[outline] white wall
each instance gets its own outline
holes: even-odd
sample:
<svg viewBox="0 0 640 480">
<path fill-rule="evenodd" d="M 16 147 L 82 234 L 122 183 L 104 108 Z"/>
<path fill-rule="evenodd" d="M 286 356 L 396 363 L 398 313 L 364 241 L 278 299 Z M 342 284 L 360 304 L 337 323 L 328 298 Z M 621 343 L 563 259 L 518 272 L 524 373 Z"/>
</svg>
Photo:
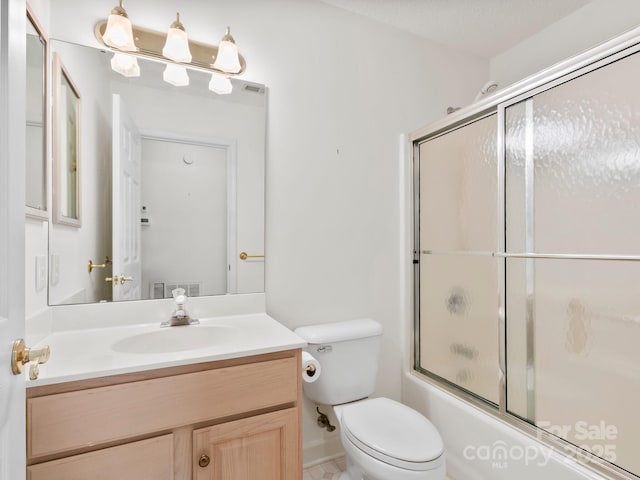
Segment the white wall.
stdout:
<svg viewBox="0 0 640 480">
<path fill-rule="evenodd" d="M 270 59 L 284 66 L 295 59 L 295 70 L 273 69 L 265 72 L 269 93 L 269 142 L 267 176 L 267 312 L 290 327 L 369 316 L 381 322 L 385 331 L 376 394 L 399 399 L 404 343 L 401 335 L 400 234 L 400 160 L 398 156 L 399 135 L 444 115 L 447 106 L 460 104 L 472 96 L 487 77 L 486 64 L 385 26 L 318 4 L 298 1 L 282 15 L 266 12 L 266 22 L 276 24 L 280 35 L 266 40 Z M 307 401 L 304 416 L 305 462 L 334 453 L 339 446 L 338 432 L 329 435 L 315 426 L 315 406 Z M 305 38 L 300 38 L 302 30 L 295 25 L 303 23 Z"/>
<path fill-rule="evenodd" d="M 501 88 L 522 79 L 559 61 L 582 52 L 616 36 L 640 24 L 640 3 L 636 0 L 593 0 L 579 10 L 547 27 L 539 32 L 491 59 L 490 64 L 491 78 L 499 82 Z"/>
</svg>

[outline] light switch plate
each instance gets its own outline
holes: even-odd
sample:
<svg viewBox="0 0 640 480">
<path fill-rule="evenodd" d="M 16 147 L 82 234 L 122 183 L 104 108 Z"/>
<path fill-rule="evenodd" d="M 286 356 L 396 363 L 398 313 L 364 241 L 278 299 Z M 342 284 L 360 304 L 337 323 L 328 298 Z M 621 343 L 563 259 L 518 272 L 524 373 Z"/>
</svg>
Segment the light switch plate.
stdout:
<svg viewBox="0 0 640 480">
<path fill-rule="evenodd" d="M 46 256 L 35 256 L 35 285 L 36 291 L 42 291 L 46 286 L 46 281 L 47 277 L 46 270 Z"/>
</svg>

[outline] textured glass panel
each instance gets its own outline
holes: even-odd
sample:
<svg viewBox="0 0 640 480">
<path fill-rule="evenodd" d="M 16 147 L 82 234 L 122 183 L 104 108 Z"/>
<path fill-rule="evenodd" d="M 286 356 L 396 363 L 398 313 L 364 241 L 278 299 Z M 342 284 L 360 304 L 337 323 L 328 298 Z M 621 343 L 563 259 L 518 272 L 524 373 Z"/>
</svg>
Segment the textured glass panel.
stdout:
<svg viewBox="0 0 640 480">
<path fill-rule="evenodd" d="M 420 234 L 421 250 L 466 250 L 491 251 L 496 248 L 497 225 L 496 220 L 497 192 L 496 150 L 497 132 L 496 116 L 492 115 L 424 143 L 420 147 Z"/>
<path fill-rule="evenodd" d="M 577 445 L 587 448 L 597 455 L 635 473 L 640 473 L 640 457 L 636 454 L 640 435 L 640 330 L 640 263 L 574 260 L 534 260 L 535 275 L 532 300 L 534 316 L 535 423 L 540 427 Z M 519 292 L 526 281 L 524 264 L 528 260 L 508 259 L 508 292 Z M 523 321 L 521 308 L 510 308 L 510 303 L 507 312 L 507 329 L 517 328 Z M 518 362 L 511 363 L 514 346 L 510 344 L 508 350 L 509 369 L 518 368 Z M 517 383 L 509 383 L 508 390 L 523 387 Z"/>
<path fill-rule="evenodd" d="M 640 244 L 637 240 L 637 233 L 640 229 L 640 216 L 630 205 L 640 205 L 640 91 L 637 78 L 640 67 L 640 56 L 635 54 L 595 71 L 577 78 L 533 97 L 533 110 L 530 118 L 520 104 L 512 108 L 521 110 L 519 115 L 509 107 L 507 114 L 508 123 L 513 128 L 508 134 L 515 134 L 514 144 L 509 140 L 506 146 L 512 148 L 507 167 L 515 172 L 522 169 L 523 153 L 522 133 L 530 126 L 532 130 L 535 171 L 534 194 L 535 250 L 539 252 L 574 253 L 640 254 Z M 513 175 L 523 182 L 522 176 Z"/>
<path fill-rule="evenodd" d="M 498 301 L 498 278 L 497 267 L 499 260 L 488 256 L 423 255 L 421 259 L 420 296 L 420 366 L 425 369 L 470 391 L 494 403 L 498 403 L 498 323 L 497 319 Z"/>
</svg>

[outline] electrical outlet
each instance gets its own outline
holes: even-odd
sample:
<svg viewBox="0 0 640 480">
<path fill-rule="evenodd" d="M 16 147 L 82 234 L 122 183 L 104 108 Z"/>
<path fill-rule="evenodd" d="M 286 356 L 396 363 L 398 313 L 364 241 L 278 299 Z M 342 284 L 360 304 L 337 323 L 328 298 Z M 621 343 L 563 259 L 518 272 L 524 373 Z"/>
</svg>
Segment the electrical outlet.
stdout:
<svg viewBox="0 0 640 480">
<path fill-rule="evenodd" d="M 56 285 L 59 283 L 60 275 L 60 257 L 56 254 L 51 254 L 51 264 L 50 281 L 51 285 Z"/>
<path fill-rule="evenodd" d="M 47 279 L 46 270 L 46 256 L 35 256 L 35 287 L 36 291 L 42 291 L 46 286 L 46 277 Z"/>
</svg>

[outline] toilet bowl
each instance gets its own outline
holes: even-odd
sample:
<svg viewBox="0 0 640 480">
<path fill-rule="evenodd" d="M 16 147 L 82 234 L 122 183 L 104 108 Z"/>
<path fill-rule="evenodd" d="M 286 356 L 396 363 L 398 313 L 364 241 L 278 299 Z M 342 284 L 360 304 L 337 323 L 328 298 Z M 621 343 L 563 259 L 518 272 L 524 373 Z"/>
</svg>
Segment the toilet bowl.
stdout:
<svg viewBox="0 0 640 480">
<path fill-rule="evenodd" d="M 443 480 L 445 476 L 445 450 L 440 434 L 426 417 L 409 407 L 388 398 L 366 398 L 373 392 L 377 370 L 380 338 L 382 331 L 380 324 L 370 319 L 353 320 L 298 328 L 295 332 L 308 342 L 307 351 L 317 359 L 321 367 L 321 373 L 314 383 L 304 383 L 305 395 L 318 403 L 332 405 L 340 426 L 342 444 L 346 452 L 347 470 L 341 475 L 340 480 Z"/>
<path fill-rule="evenodd" d="M 445 476 L 445 458 L 443 442 L 438 432 L 428 419 L 409 407 L 387 398 L 374 398 L 333 407 L 341 429 L 341 440 L 347 454 L 348 468 L 340 480 L 361 480 L 365 478 L 369 480 L 442 480 Z"/>
</svg>

